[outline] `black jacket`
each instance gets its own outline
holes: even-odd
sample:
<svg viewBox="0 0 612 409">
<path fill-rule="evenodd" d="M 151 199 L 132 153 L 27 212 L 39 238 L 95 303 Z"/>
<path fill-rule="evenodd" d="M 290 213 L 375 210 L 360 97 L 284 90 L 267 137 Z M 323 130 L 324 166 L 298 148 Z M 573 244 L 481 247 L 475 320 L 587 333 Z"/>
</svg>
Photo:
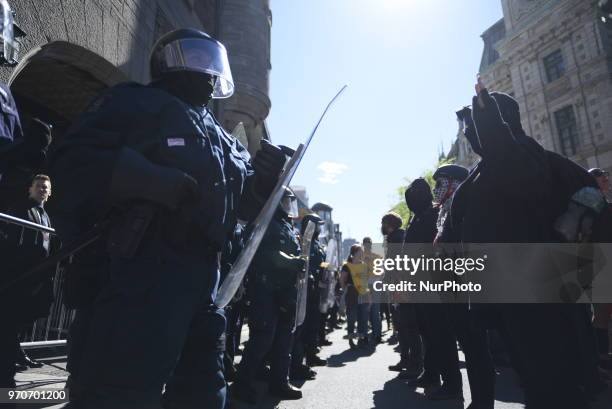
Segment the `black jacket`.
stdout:
<svg viewBox="0 0 612 409">
<path fill-rule="evenodd" d="M 432 243 L 437 233 L 437 229 L 436 225 L 439 211 L 439 209 L 431 206 L 420 213 L 413 215 L 405 231 L 404 243 Z"/>
<path fill-rule="evenodd" d="M 3 273 L 0 281 L 3 285 L 16 279 L 32 267 L 43 261 L 58 245 L 54 236 L 34 230 L 11 224 L 2 224 L 0 226 L 0 256 L 3 266 Z M 18 312 L 20 319 L 26 323 L 33 319 L 46 316 L 53 298 L 53 286 L 54 268 L 51 267 L 43 273 L 24 280 L 0 296 L 0 303 Z M 51 228 L 50 219 L 44 210 L 34 200 L 28 199 L 18 202 L 9 209 L 9 214 L 39 224 L 45 224 Z"/>
</svg>

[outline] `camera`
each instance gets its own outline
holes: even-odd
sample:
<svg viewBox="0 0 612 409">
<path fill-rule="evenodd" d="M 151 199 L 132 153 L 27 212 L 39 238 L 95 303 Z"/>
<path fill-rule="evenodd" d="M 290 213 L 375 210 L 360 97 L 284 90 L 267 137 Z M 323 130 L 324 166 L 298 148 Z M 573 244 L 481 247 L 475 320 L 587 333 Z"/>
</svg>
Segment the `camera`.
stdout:
<svg viewBox="0 0 612 409">
<path fill-rule="evenodd" d="M 464 123 L 466 118 L 471 118 L 471 106 L 464 106 L 463 108 L 456 112 L 457 118 Z"/>
</svg>

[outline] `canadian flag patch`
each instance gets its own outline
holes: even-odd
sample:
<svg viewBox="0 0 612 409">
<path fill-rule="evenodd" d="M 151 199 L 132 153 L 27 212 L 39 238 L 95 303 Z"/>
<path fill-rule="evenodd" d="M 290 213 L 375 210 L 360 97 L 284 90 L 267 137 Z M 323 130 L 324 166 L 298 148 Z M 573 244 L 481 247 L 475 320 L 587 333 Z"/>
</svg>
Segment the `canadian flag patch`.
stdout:
<svg viewBox="0 0 612 409">
<path fill-rule="evenodd" d="M 179 146 L 185 146 L 185 142 L 184 138 L 168 138 L 167 141 L 168 147 Z"/>
</svg>

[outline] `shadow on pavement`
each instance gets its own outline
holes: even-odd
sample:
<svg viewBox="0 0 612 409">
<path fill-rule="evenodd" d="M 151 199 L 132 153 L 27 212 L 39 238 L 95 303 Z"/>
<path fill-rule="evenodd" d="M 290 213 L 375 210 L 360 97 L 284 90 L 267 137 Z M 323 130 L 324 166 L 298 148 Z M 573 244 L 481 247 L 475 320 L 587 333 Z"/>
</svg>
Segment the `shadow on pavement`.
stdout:
<svg viewBox="0 0 612 409">
<path fill-rule="evenodd" d="M 342 367 L 346 365 L 346 363 L 353 362 L 357 361 L 360 358 L 371 356 L 376 350 L 375 346 L 370 343 L 367 347 L 363 348 L 352 349 L 348 349 L 338 354 L 332 355 L 327 358 L 327 367 Z"/>
<path fill-rule="evenodd" d="M 378 390 L 373 392 L 373 397 L 374 405 L 372 409 L 404 409 L 408 408 L 415 409 L 464 409 L 463 401 L 439 401 L 437 402 L 428 400 L 423 393 L 419 393 L 414 388 L 410 387 L 400 379 L 396 378 L 389 381 L 384 384 L 383 390 Z"/>
</svg>

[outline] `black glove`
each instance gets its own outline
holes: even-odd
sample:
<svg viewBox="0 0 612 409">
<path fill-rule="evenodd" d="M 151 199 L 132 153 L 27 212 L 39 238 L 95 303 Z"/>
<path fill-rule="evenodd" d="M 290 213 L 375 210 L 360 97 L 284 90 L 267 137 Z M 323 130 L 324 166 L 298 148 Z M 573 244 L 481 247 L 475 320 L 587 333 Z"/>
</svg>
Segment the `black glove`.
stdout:
<svg viewBox="0 0 612 409">
<path fill-rule="evenodd" d="M 172 210 L 176 209 L 184 203 L 196 201 L 198 194 L 198 183 L 193 177 L 177 169 L 157 165 L 151 162 L 138 152 L 129 148 L 122 148 L 118 153 L 109 190 L 111 204 L 117 204 L 132 199 L 141 199 L 160 204 Z"/>
<path fill-rule="evenodd" d="M 280 145 L 278 146 L 284 154 L 290 157 L 292 157 L 295 152 L 295 150 L 291 148 L 284 145 Z"/>
<path fill-rule="evenodd" d="M 267 198 L 270 194 L 277 182 L 286 160 L 286 155 L 280 147 L 272 144 L 266 140 L 262 140 L 260 149 L 253 160 L 252 165 L 255 171 L 255 189 L 259 195 Z"/>
</svg>

